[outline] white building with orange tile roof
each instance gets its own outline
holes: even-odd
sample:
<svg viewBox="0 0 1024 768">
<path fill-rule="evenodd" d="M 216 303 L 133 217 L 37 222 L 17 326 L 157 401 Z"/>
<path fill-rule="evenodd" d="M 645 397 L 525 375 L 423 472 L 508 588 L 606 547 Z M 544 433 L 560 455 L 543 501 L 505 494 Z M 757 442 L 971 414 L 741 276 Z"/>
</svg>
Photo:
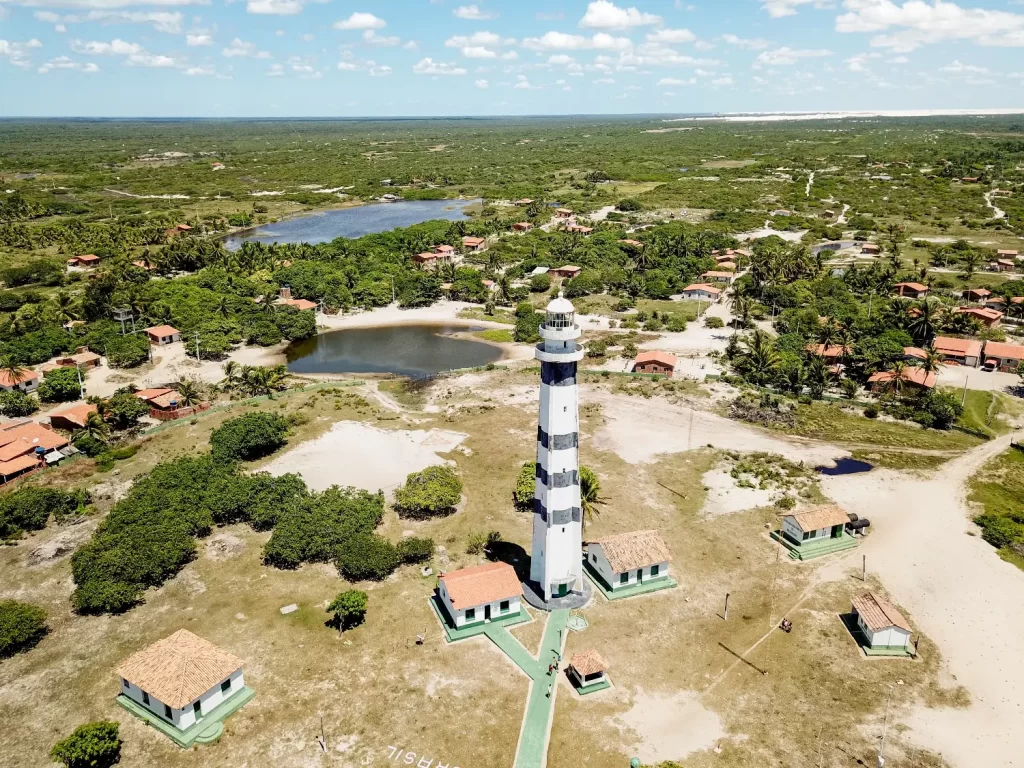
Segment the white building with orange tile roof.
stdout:
<svg viewBox="0 0 1024 768">
<path fill-rule="evenodd" d="M 457 629 L 518 615 L 521 609 L 522 586 L 514 568 L 506 563 L 496 562 L 461 569 L 440 575 L 437 593 L 447 613 L 446 620 Z"/>
<path fill-rule="evenodd" d="M 892 604 L 876 593 L 868 592 L 852 599 L 852 613 L 856 620 L 857 626 L 863 635 L 869 647 L 873 650 L 909 650 L 912 629 L 907 619 Z"/>
<path fill-rule="evenodd" d="M 587 563 L 601 578 L 611 591 L 625 587 L 637 585 L 668 577 L 671 555 L 661 535 L 656 530 L 643 530 L 610 536 L 589 542 L 587 548 Z"/>
</svg>

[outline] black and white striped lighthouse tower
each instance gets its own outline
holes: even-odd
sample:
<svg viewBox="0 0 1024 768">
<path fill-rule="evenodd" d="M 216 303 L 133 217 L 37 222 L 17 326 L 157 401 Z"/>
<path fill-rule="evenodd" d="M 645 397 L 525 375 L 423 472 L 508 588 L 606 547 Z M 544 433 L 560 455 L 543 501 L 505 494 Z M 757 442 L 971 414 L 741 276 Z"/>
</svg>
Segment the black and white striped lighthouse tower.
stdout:
<svg viewBox="0 0 1024 768">
<path fill-rule="evenodd" d="M 579 477 L 579 431 L 577 365 L 583 356 L 583 349 L 577 342 L 582 333 L 575 323 L 574 306 L 560 294 L 547 305 L 545 319 L 539 330 L 542 342 L 537 345 L 536 358 L 541 362 L 541 378 L 531 567 L 530 576 L 533 590 L 546 602 L 581 594 L 585 587 L 582 572 L 582 516 Z"/>
</svg>

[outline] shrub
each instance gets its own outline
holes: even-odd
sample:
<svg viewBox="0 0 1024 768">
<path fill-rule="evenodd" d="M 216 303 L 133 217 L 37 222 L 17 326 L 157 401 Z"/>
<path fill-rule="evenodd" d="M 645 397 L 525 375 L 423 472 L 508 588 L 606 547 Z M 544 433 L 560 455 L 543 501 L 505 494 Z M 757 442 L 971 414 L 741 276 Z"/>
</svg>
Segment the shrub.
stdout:
<svg viewBox="0 0 1024 768">
<path fill-rule="evenodd" d="M 0 601 L 0 659 L 33 648 L 47 632 L 46 613 L 43 609 L 33 605 L 12 600 Z"/>
<path fill-rule="evenodd" d="M 522 510 L 527 510 L 532 509 L 536 490 L 536 462 L 529 461 L 523 463 L 518 476 L 515 489 L 513 493 L 513 498 L 515 506 Z"/>
<path fill-rule="evenodd" d="M 529 286 L 532 292 L 542 293 L 550 289 L 551 285 L 551 277 L 546 273 L 531 276 Z"/>
<path fill-rule="evenodd" d="M 588 342 L 586 346 L 586 353 L 588 358 L 600 358 L 606 356 L 608 345 L 606 341 L 601 339 L 595 339 Z"/>
<path fill-rule="evenodd" d="M 642 210 L 643 208 L 642 204 L 635 198 L 627 198 L 619 201 L 616 205 L 616 210 L 624 212 L 633 212 Z"/>
<path fill-rule="evenodd" d="M 796 501 L 792 496 L 784 495 L 777 499 L 775 503 L 775 507 L 782 510 L 792 510 L 796 505 Z"/>
<path fill-rule="evenodd" d="M 349 581 L 374 580 L 382 580 L 392 573 L 399 564 L 399 556 L 396 548 L 384 538 L 372 533 L 360 533 L 346 539 L 338 548 L 336 555 L 336 564 L 342 576 Z"/>
<path fill-rule="evenodd" d="M 409 537 L 401 540 L 396 547 L 399 557 L 403 563 L 411 564 L 428 561 L 432 556 L 434 551 L 434 539 L 426 538 Z"/>
<path fill-rule="evenodd" d="M 721 317 L 714 316 L 705 316 L 704 321 L 705 327 L 711 329 L 720 329 L 724 327 L 724 323 Z"/>
<path fill-rule="evenodd" d="M 268 455 L 284 445 L 288 427 L 287 421 L 279 414 L 258 412 L 244 415 L 227 421 L 211 434 L 210 442 L 213 456 L 217 461 L 252 460 Z"/>
<path fill-rule="evenodd" d="M 134 394 L 123 392 L 113 395 L 107 402 L 109 413 L 108 419 L 116 429 L 123 430 L 136 426 L 139 419 L 149 413 L 149 406 Z"/>
<path fill-rule="evenodd" d="M 879 415 L 879 410 L 877 406 L 873 405 L 870 405 L 864 409 L 864 416 L 870 419 L 876 419 Z"/>
<path fill-rule="evenodd" d="M 16 418 L 28 416 L 39 410 L 39 402 L 34 398 L 18 390 L 0 392 L 0 414 L 9 418 Z"/>
<path fill-rule="evenodd" d="M 340 632 L 359 625 L 364 621 L 368 603 L 368 597 L 366 593 L 359 590 L 350 589 L 338 594 L 326 609 L 327 612 L 333 614 L 333 622 Z"/>
<path fill-rule="evenodd" d="M 643 323 L 643 329 L 646 331 L 655 332 L 661 330 L 663 323 L 660 318 L 653 316 Z"/>
<path fill-rule="evenodd" d="M 982 527 L 982 538 L 994 547 L 1001 549 L 1024 539 L 1024 525 L 1010 518 L 992 515 L 983 515 L 975 518 L 975 522 Z"/>
<path fill-rule="evenodd" d="M 128 334 L 110 339 L 106 345 L 105 350 L 108 365 L 112 368 L 131 368 L 141 365 L 149 360 L 150 350 L 150 343 L 144 335 Z"/>
<path fill-rule="evenodd" d="M 60 522 L 78 513 L 88 503 L 89 497 L 83 492 L 66 493 L 56 489 L 31 486 L 24 486 L 12 492 L 0 495 L 0 539 L 17 537 L 24 531 L 40 530 L 45 527 L 51 515 Z"/>
<path fill-rule="evenodd" d="M 264 320 L 252 324 L 245 332 L 245 340 L 247 344 L 262 346 L 272 346 L 280 343 L 283 337 L 277 326 L 270 322 Z"/>
<path fill-rule="evenodd" d="M 673 315 L 666 321 L 666 329 L 670 332 L 684 332 L 687 327 L 687 320 L 680 315 Z"/>
<path fill-rule="evenodd" d="M 544 319 L 544 314 L 535 311 L 527 301 L 517 305 L 516 314 L 516 319 L 513 334 L 514 341 L 527 343 L 539 341 L 539 328 Z"/>
<path fill-rule="evenodd" d="M 107 450 L 107 445 L 101 440 L 86 433 L 81 433 L 76 436 L 73 441 L 73 445 L 82 453 L 91 458 L 97 457 Z"/>
<path fill-rule="evenodd" d="M 65 402 L 79 399 L 81 395 L 81 390 L 78 379 L 79 373 L 75 368 L 62 367 L 48 372 L 39 386 L 38 395 L 43 402 Z"/>
<path fill-rule="evenodd" d="M 462 483 L 454 469 L 446 465 L 436 465 L 408 475 L 405 485 L 395 490 L 395 506 L 402 514 L 412 517 L 430 517 L 450 513 L 459 502 L 462 492 Z"/>
<path fill-rule="evenodd" d="M 122 742 L 119 736 L 119 722 L 99 721 L 80 726 L 69 736 L 55 745 L 49 755 L 56 761 L 62 763 L 68 768 L 109 768 L 119 761 Z"/>
</svg>

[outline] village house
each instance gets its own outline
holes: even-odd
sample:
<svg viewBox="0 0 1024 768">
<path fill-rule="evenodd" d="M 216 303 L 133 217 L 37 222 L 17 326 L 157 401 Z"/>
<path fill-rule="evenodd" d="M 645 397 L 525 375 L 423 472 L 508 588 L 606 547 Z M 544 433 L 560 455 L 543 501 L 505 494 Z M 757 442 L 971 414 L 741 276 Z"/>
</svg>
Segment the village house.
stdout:
<svg viewBox="0 0 1024 768">
<path fill-rule="evenodd" d="M 46 373 L 57 368 L 70 367 L 87 368 L 96 367 L 100 365 L 102 359 L 100 355 L 91 352 L 87 346 L 82 346 L 77 348 L 74 354 L 56 358 L 52 362 L 41 366 L 41 372 Z"/>
<path fill-rule="evenodd" d="M 706 271 L 701 276 L 702 280 L 706 282 L 714 283 L 731 284 L 736 279 L 736 275 L 732 272 L 719 270 Z"/>
<path fill-rule="evenodd" d="M 628 587 L 635 587 L 668 578 L 671 555 L 660 534 L 653 529 L 619 534 L 592 541 L 587 544 L 586 563 L 592 574 L 596 575 L 607 590 L 613 592 Z"/>
<path fill-rule="evenodd" d="M 530 231 L 533 227 L 532 223 L 526 222 L 519 222 L 512 224 L 512 230 L 516 232 L 525 232 Z"/>
<path fill-rule="evenodd" d="M 913 363 L 921 362 L 927 359 L 927 350 L 917 347 L 904 347 L 903 352 L 903 360 Z"/>
<path fill-rule="evenodd" d="M 863 243 L 861 249 L 861 254 L 874 255 L 879 255 L 881 252 L 881 248 L 879 245 L 872 243 Z"/>
<path fill-rule="evenodd" d="M 573 265 L 565 265 L 561 267 L 550 269 L 549 274 L 558 277 L 570 279 L 579 275 L 582 270 L 581 267 Z"/>
<path fill-rule="evenodd" d="M 500 562 L 494 562 L 449 572 L 440 576 L 437 591 L 441 602 L 447 614 L 445 618 L 449 626 L 457 629 L 519 615 L 521 608 L 522 586 L 513 566 Z"/>
<path fill-rule="evenodd" d="M 165 324 L 148 328 L 145 331 L 152 345 L 166 345 L 172 343 L 181 341 L 181 335 L 180 331 L 171 326 Z"/>
<path fill-rule="evenodd" d="M 275 300 L 274 304 L 280 306 L 291 306 L 301 311 L 312 310 L 316 310 L 318 306 L 316 302 L 304 299 L 296 299 L 292 297 L 290 286 L 282 286 L 279 291 L 279 297 Z"/>
<path fill-rule="evenodd" d="M 621 239 L 617 241 L 620 244 L 629 246 L 633 248 L 643 248 L 643 243 L 634 239 L 626 239 Z"/>
<path fill-rule="evenodd" d="M 964 314 L 977 320 L 985 326 L 990 328 L 998 326 L 1001 322 L 1003 317 L 1003 313 L 997 310 L 981 307 L 958 307 L 953 314 Z"/>
<path fill-rule="evenodd" d="M 203 401 L 189 406 L 181 405 L 180 396 L 176 390 L 169 388 L 152 388 L 136 391 L 136 396 L 150 406 L 149 416 L 160 421 L 168 421 L 188 417 L 200 412 L 207 410 L 211 407 L 209 402 Z"/>
<path fill-rule="evenodd" d="M 74 432 L 85 427 L 90 414 L 97 412 L 96 404 L 84 403 L 60 410 L 49 415 L 50 425 L 54 428 Z"/>
<path fill-rule="evenodd" d="M 57 463 L 71 453 L 68 439 L 42 424 L 26 420 L 0 426 L 0 482 L 5 483 L 19 476 L 44 466 Z"/>
<path fill-rule="evenodd" d="M 1012 259 L 998 259 L 997 261 L 990 263 L 989 267 L 990 271 L 999 272 L 1013 272 L 1016 268 L 1016 261 Z"/>
<path fill-rule="evenodd" d="M 121 689 L 117 701 L 126 710 L 145 721 L 183 747 L 191 746 L 201 734 L 219 735 L 222 730 L 221 721 L 234 712 L 254 696 L 254 692 L 245 685 L 242 660 L 184 628 L 133 654 L 117 668 Z"/>
<path fill-rule="evenodd" d="M 735 272 L 737 269 L 737 265 L 735 262 L 727 260 L 727 261 L 718 262 L 717 266 L 718 270 L 730 272 Z"/>
<path fill-rule="evenodd" d="M 893 288 L 897 296 L 917 299 L 924 298 L 928 294 L 930 290 L 928 286 L 917 282 L 904 282 L 895 284 Z"/>
<path fill-rule="evenodd" d="M 26 393 L 31 392 L 37 389 L 39 385 L 39 377 L 37 373 L 28 369 L 22 369 L 20 373 L 15 377 L 10 371 L 0 370 L 0 390 L 9 391 L 20 391 Z"/>
<path fill-rule="evenodd" d="M 567 671 L 567 676 L 579 694 L 584 695 L 610 687 L 610 683 L 607 677 L 607 664 L 596 650 L 591 649 L 585 651 L 574 653 L 570 659 Z"/>
<path fill-rule="evenodd" d="M 421 252 L 413 256 L 413 261 L 420 265 L 427 270 L 435 269 L 439 263 L 445 261 L 445 258 L 442 254 L 434 252 Z"/>
<path fill-rule="evenodd" d="M 446 258 L 451 259 L 457 250 L 453 246 L 446 244 L 441 244 L 433 247 L 434 252 Z"/>
<path fill-rule="evenodd" d="M 658 350 L 640 351 L 634 360 L 632 369 L 634 373 L 655 374 L 662 374 L 671 377 L 678 363 L 678 359 L 676 355 Z"/>
<path fill-rule="evenodd" d="M 532 204 L 535 200 L 528 198 L 522 198 L 514 202 L 514 205 L 519 206 L 526 206 Z"/>
<path fill-rule="evenodd" d="M 713 256 L 716 262 L 716 266 L 720 265 L 725 262 L 734 263 L 734 256 L 728 251 L 724 254 L 718 254 Z"/>
<path fill-rule="evenodd" d="M 98 266 L 100 262 L 100 258 L 94 254 L 86 254 L 69 258 L 66 263 L 69 267 L 90 268 Z"/>
<path fill-rule="evenodd" d="M 983 302 L 992 296 L 992 292 L 987 289 L 981 288 L 972 288 L 966 289 L 961 293 L 964 300 L 978 302 Z"/>
<path fill-rule="evenodd" d="M 907 619 L 889 602 L 874 592 L 868 592 L 854 598 L 852 602 L 851 615 L 864 641 L 863 646 L 866 655 L 911 655 L 912 649 L 910 640 L 912 629 Z"/>
<path fill-rule="evenodd" d="M 992 364 L 996 370 L 1015 374 L 1024 360 L 1024 345 L 990 341 L 985 344 L 984 353 L 984 358 L 986 365 Z"/>
<path fill-rule="evenodd" d="M 961 183 L 968 183 L 973 184 L 979 182 L 979 177 L 971 176 L 966 176 L 961 178 Z"/>
<path fill-rule="evenodd" d="M 463 247 L 470 252 L 477 253 L 485 251 L 487 242 L 485 237 L 463 236 L 462 241 Z"/>
<path fill-rule="evenodd" d="M 561 218 L 567 218 L 571 217 L 573 213 L 571 209 L 565 208 L 556 208 L 555 213 L 556 217 Z"/>
<path fill-rule="evenodd" d="M 851 350 L 847 346 L 832 344 L 808 344 L 804 349 L 814 356 L 821 357 L 830 360 L 837 359 L 850 354 Z"/>
<path fill-rule="evenodd" d="M 899 376 L 905 388 L 910 389 L 931 389 L 935 387 L 936 377 L 935 372 L 927 372 L 919 366 L 911 366 L 904 369 Z M 871 391 L 876 393 L 886 391 L 893 380 L 898 377 L 895 371 L 880 371 L 871 375 L 868 380 L 868 386 Z"/>
<path fill-rule="evenodd" d="M 702 283 L 697 283 L 686 286 L 680 294 L 685 299 L 703 301 L 714 303 L 718 302 L 722 294 L 722 290 L 714 286 Z"/>
<path fill-rule="evenodd" d="M 590 235 L 593 231 L 593 228 L 577 224 L 569 224 L 566 228 L 566 232 L 573 233 L 577 233 L 586 236 Z"/>
<path fill-rule="evenodd" d="M 137 260 L 132 262 L 132 265 L 137 267 L 146 271 L 156 271 L 156 265 L 151 262 L 144 260 Z"/>
<path fill-rule="evenodd" d="M 824 505 L 799 513 L 786 514 L 783 518 L 781 531 L 775 533 L 774 537 L 790 550 L 790 556 L 795 559 L 806 560 L 855 546 L 857 541 L 845 532 L 845 527 L 850 518 L 845 511 L 836 505 Z"/>
<path fill-rule="evenodd" d="M 982 342 L 974 339 L 964 339 L 938 336 L 933 341 L 933 349 L 941 355 L 944 362 L 971 367 L 978 367 L 982 356 Z"/>
<path fill-rule="evenodd" d="M 996 251 L 997 260 L 1009 260 L 1014 261 L 1020 258 L 1018 250 L 1004 249 L 1000 249 Z"/>
<path fill-rule="evenodd" d="M 986 308 L 993 309 L 1001 312 L 1005 311 L 1007 304 L 1006 300 L 999 296 L 993 296 L 984 302 L 983 306 Z"/>
</svg>

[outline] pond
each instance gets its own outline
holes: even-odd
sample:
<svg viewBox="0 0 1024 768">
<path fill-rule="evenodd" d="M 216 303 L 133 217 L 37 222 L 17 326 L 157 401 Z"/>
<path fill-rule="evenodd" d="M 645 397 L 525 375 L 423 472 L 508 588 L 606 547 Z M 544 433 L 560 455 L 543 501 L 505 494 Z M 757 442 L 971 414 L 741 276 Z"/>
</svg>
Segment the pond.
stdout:
<svg viewBox="0 0 1024 768">
<path fill-rule="evenodd" d="M 256 241 L 268 244 L 308 243 L 313 244 L 329 242 L 339 237 L 355 238 L 437 219 L 455 221 L 468 219 L 466 209 L 480 200 L 420 200 L 416 201 L 399 201 L 328 210 L 251 228 L 224 239 L 227 250 L 238 250 L 244 241 Z"/>
<path fill-rule="evenodd" d="M 821 474 L 829 476 L 840 476 L 867 472 L 873 469 L 873 465 L 867 462 L 847 457 L 835 459 L 835 466 L 819 466 L 815 467 L 815 471 Z"/>
<path fill-rule="evenodd" d="M 328 373 L 389 373 L 417 378 L 447 370 L 479 366 L 499 360 L 503 353 L 499 347 L 482 342 L 451 336 L 455 333 L 480 329 L 462 325 L 407 325 L 343 330 L 328 332 L 292 345 L 286 351 L 289 371 L 299 374 Z"/>
</svg>

